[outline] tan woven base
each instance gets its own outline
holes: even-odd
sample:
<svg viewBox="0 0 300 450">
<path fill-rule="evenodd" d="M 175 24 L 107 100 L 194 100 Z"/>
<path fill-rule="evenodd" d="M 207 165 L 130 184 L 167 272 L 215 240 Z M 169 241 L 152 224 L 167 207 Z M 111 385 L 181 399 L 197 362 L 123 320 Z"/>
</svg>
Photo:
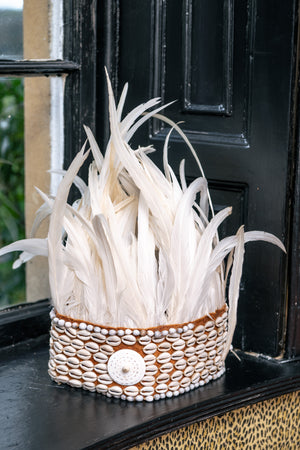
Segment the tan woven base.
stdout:
<svg viewBox="0 0 300 450">
<path fill-rule="evenodd" d="M 66 383 L 73 387 L 81 388 L 94 392 L 96 391 L 109 397 L 115 397 L 130 401 L 151 401 L 174 396 L 187 392 L 221 376 L 225 372 L 224 355 L 224 346 L 227 335 L 227 306 L 207 316 L 190 323 L 145 329 L 133 329 L 101 327 L 90 323 L 77 322 L 72 319 L 51 313 L 52 321 L 50 333 L 50 347 L 49 376 L 58 383 Z"/>
</svg>

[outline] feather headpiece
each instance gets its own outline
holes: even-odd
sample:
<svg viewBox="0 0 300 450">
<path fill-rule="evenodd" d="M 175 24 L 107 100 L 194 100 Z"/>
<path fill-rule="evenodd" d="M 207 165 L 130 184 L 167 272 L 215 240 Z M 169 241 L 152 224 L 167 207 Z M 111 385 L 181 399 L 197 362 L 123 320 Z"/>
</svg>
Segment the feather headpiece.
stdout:
<svg viewBox="0 0 300 450">
<path fill-rule="evenodd" d="M 264 240 L 275 244 L 284 250 L 282 243 L 273 235 L 258 231 L 245 232 L 242 226 L 235 235 L 219 241 L 217 228 L 231 213 L 231 208 L 227 208 L 214 215 L 206 180 L 196 153 L 182 130 L 175 123 L 158 113 L 163 107 L 148 111 L 159 103 L 158 97 L 135 108 L 122 119 L 122 111 L 127 91 L 126 84 L 117 107 L 109 80 L 108 81 L 110 126 L 111 135 L 105 154 L 101 153 L 89 128 L 85 127 L 90 149 L 86 151 L 86 144 L 76 156 L 64 175 L 54 199 L 39 191 L 44 203 L 37 213 L 31 238 L 15 242 L 3 248 L 0 255 L 17 250 L 23 251 L 13 267 L 18 266 L 36 255 L 47 256 L 49 261 L 49 277 L 53 306 L 58 313 L 75 319 L 114 327 L 145 328 L 192 321 L 223 307 L 225 303 L 227 279 L 231 270 L 228 292 L 229 312 L 229 338 L 227 342 L 227 354 L 234 331 L 245 243 L 254 240 Z M 152 116 L 171 124 L 171 130 L 166 139 L 163 154 L 164 173 L 155 166 L 147 154 L 153 151 L 152 147 L 131 148 L 128 142 L 139 127 Z M 202 175 L 187 186 L 184 171 L 184 161 L 179 165 L 180 183 L 168 163 L 168 145 L 172 130 L 178 132 L 193 153 Z M 48 237 L 44 239 L 34 238 L 34 234 L 40 223 L 48 214 L 50 218 Z M 89 168 L 88 183 L 79 178 L 77 174 L 91 150 L 94 159 Z M 72 205 L 67 204 L 68 194 L 73 182 L 80 192 L 80 198 Z M 201 202 L 196 203 L 196 197 L 199 193 Z M 227 265 L 224 267 L 224 259 L 228 254 Z M 209 209 L 212 217 L 209 221 Z"/>
</svg>

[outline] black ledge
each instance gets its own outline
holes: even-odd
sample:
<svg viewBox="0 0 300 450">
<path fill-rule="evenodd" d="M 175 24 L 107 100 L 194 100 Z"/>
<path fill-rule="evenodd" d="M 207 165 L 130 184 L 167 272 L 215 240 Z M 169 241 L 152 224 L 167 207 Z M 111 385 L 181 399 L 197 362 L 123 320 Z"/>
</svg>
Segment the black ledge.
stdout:
<svg viewBox="0 0 300 450">
<path fill-rule="evenodd" d="M 0 449 L 17 448 L 29 450 L 102 449 L 127 449 L 137 444 L 187 425 L 251 404 L 293 391 L 300 390 L 300 361 L 280 363 L 239 353 L 241 361 L 231 354 L 228 358 L 226 374 L 218 380 L 211 382 L 205 386 L 175 398 L 157 401 L 152 403 L 128 403 L 121 400 L 104 398 L 100 395 L 62 385 L 58 385 L 50 380 L 47 373 L 48 351 L 48 335 L 32 339 L 4 348 L 0 352 L 0 381 L 1 385 L 0 408 Z"/>
<path fill-rule="evenodd" d="M 44 76 L 67 74 L 76 71 L 80 69 L 80 65 L 74 62 L 66 60 L 24 60 L 20 61 L 0 59 L 0 75 L 31 76 L 39 76 L 46 75 Z"/>
</svg>

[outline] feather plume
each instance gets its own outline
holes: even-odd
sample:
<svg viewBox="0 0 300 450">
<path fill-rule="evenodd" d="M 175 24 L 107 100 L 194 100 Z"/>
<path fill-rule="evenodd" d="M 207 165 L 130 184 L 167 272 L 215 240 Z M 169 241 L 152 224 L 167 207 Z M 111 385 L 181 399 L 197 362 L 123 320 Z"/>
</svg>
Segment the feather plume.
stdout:
<svg viewBox="0 0 300 450">
<path fill-rule="evenodd" d="M 23 252 L 14 264 L 14 269 L 38 254 L 49 258 L 49 278 L 53 302 L 57 312 L 79 319 L 110 326 L 135 327 L 147 327 L 192 321 L 225 305 L 226 298 L 226 282 L 228 277 L 229 325 L 226 353 L 229 351 L 235 327 L 239 291 L 245 243 L 256 240 L 267 241 L 286 251 L 280 240 L 271 234 L 258 231 L 245 232 L 242 226 L 236 234 L 219 241 L 217 228 L 231 213 L 231 208 L 226 208 L 215 215 L 203 169 L 197 154 L 186 136 L 178 125 L 159 113 L 164 106 L 157 106 L 160 100 L 156 97 L 136 107 L 122 119 L 122 114 L 129 85 L 125 85 L 117 107 L 110 82 L 107 76 L 111 137 L 103 156 L 90 129 L 85 129 L 94 161 L 90 164 L 87 184 L 77 176 L 78 171 L 88 156 L 84 146 L 77 155 L 67 171 L 54 171 L 64 176 L 54 199 L 39 191 L 44 203 L 37 211 L 30 239 L 16 242 L 0 250 L 0 255 L 17 250 Z M 128 143 L 139 127 L 151 117 L 155 117 L 166 122 L 171 128 L 166 138 L 162 156 L 164 173 L 159 169 L 147 155 L 155 150 L 151 147 L 131 148 Z M 199 168 L 201 176 L 188 185 L 186 181 L 183 160 L 179 166 L 180 184 L 168 162 L 168 150 L 171 132 L 177 132 L 191 151 Z M 44 239 L 35 239 L 34 234 L 46 216 L 50 216 L 48 236 Z M 78 187 L 80 197 L 72 206 L 66 203 L 72 182 Z M 228 255 L 227 266 L 223 270 L 223 262 Z M 196 204 L 196 198 L 199 193 L 200 201 Z"/>
</svg>

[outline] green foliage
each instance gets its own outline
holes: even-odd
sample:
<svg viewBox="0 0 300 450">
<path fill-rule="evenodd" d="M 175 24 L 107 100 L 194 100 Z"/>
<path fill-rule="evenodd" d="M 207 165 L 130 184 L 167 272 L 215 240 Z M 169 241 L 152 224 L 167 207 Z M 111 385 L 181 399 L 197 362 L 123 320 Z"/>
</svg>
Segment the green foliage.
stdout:
<svg viewBox="0 0 300 450">
<path fill-rule="evenodd" d="M 2 78 L 0 81 L 0 247 L 8 244 L 14 241 L 25 237 L 24 209 L 24 91 L 22 79 L 8 79 Z M 17 254 L 9 254 L 0 258 L 0 306 L 5 306 L 25 301 L 25 271 L 24 266 L 14 271 L 12 269 L 12 262 L 17 258 Z"/>
</svg>

